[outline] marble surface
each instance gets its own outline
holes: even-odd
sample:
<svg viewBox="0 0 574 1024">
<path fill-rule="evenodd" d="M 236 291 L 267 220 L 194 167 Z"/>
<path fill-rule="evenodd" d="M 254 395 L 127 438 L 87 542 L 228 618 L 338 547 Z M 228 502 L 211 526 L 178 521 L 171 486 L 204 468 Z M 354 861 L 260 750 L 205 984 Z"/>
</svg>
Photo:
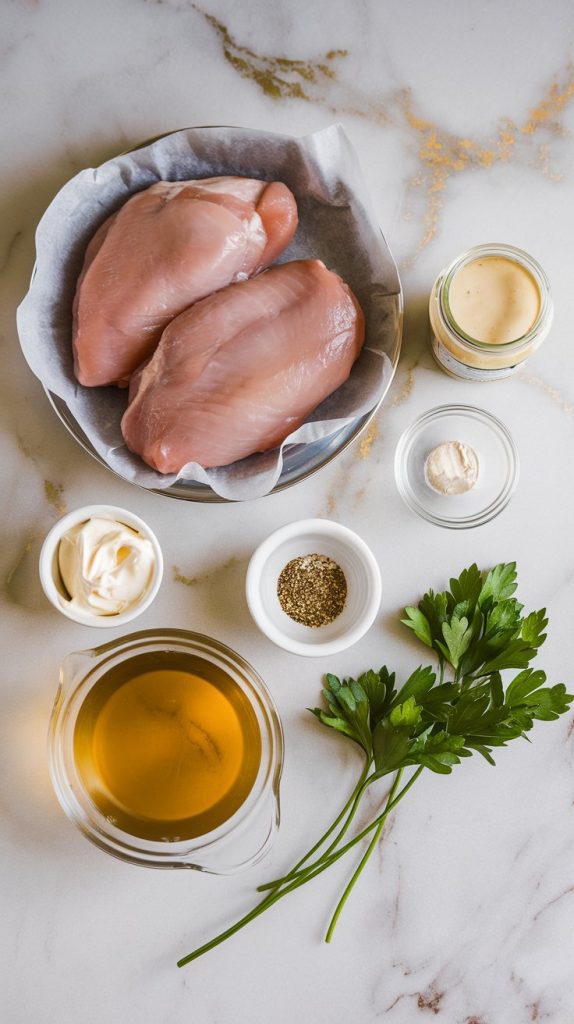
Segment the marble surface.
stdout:
<svg viewBox="0 0 574 1024">
<path fill-rule="evenodd" d="M 338 808 L 359 768 L 352 751 L 320 729 L 304 709 L 318 700 L 322 672 L 355 673 L 385 660 L 404 675 L 424 657 L 398 623 L 400 608 L 475 560 L 483 567 L 514 558 L 520 571 L 520 598 L 528 605 L 549 607 L 550 633 L 541 660 L 551 679 L 572 684 L 574 360 L 571 241 L 574 216 L 574 16 L 570 3 L 455 2 L 319 0 L 315 3 L 209 0 L 204 7 L 182 0 L 4 2 L 0 73 L 3 124 L 0 265 L 2 526 L 0 551 L 3 663 L 0 685 L 0 1018 L 7 1024 L 157 1024 L 315 1021 L 408 1024 L 435 1018 L 447 1024 L 570 1024 L 574 1019 L 574 791 L 572 717 L 535 727 L 533 744 L 515 744 L 499 754 L 495 770 L 472 758 L 446 779 L 424 774 L 392 820 L 328 947 L 321 938 L 350 865 L 343 863 L 291 896 L 235 939 L 181 972 L 174 961 L 251 906 L 255 886 L 289 865 Z M 400 266 L 406 301 L 404 347 L 391 394 L 368 434 L 320 474 L 282 494 L 242 505 L 208 507 L 175 501 L 125 485 L 83 453 L 58 422 L 19 351 L 14 314 L 32 271 L 35 223 L 56 191 L 71 175 L 144 138 L 189 124 L 240 124 L 299 134 L 335 121 L 343 124 L 360 156 L 378 217 Z M 47 776 L 45 734 L 63 655 L 101 642 L 101 633 L 66 621 L 48 606 L 39 586 L 36 563 L 43 536 L 64 510 L 100 501 L 127 506 L 149 521 L 163 542 L 167 570 L 160 596 L 137 624 L 178 626 L 206 632 L 237 648 L 266 679 L 281 711 L 286 737 L 282 830 L 267 860 L 245 874 L 229 878 L 134 868 L 107 857 L 78 834 L 59 809 Z M 274 648 L 251 624 L 243 592 L 245 566 L 254 547 L 275 527 L 307 515 L 329 517 L 356 529 L 377 554 L 384 582 L 381 612 L 365 640 L 333 660 L 299 660 Z M 551 278 L 557 313 L 551 337 L 514 379 L 492 385 L 460 384 L 441 374 L 429 354 L 426 305 L 437 270 L 471 244 L 504 240 L 533 252 Z M 420 413 L 446 401 L 482 405 L 506 422 L 519 447 L 522 470 L 517 494 L 499 519 L 475 531 L 442 531 L 418 519 L 403 507 L 393 481 L 393 452 L 400 434 Z"/>
</svg>

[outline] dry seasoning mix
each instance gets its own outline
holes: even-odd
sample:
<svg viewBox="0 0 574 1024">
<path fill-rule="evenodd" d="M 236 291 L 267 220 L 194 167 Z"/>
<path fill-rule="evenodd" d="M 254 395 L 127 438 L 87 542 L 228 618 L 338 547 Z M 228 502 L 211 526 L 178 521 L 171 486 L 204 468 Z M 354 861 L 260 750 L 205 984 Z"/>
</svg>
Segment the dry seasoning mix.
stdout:
<svg viewBox="0 0 574 1024">
<path fill-rule="evenodd" d="M 321 554 L 313 553 L 294 558 L 286 564 L 278 578 L 277 591 L 279 601 L 284 612 L 297 622 L 309 627 L 319 627 L 330 623 L 340 615 L 344 607 L 347 594 L 347 584 L 345 576 L 339 565 L 333 559 Z"/>
</svg>

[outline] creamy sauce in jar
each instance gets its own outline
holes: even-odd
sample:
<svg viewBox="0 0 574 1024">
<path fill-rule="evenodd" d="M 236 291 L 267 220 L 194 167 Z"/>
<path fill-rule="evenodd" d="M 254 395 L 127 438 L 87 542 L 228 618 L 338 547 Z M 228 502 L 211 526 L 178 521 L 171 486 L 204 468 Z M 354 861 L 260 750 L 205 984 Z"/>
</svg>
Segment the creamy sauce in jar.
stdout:
<svg viewBox="0 0 574 1024">
<path fill-rule="evenodd" d="M 491 256 L 469 262 L 456 273 L 449 287 L 449 304 L 453 319 L 464 333 L 471 338 L 484 344 L 498 345 L 515 341 L 528 333 L 539 315 L 541 301 L 539 289 L 536 282 L 528 270 L 514 261 L 501 256 Z"/>
<path fill-rule="evenodd" d="M 432 289 L 429 304 L 432 352 L 439 366 L 448 374 L 460 380 L 491 381 L 508 377 L 535 351 L 549 333 L 553 316 L 553 306 L 549 282 L 542 268 L 528 253 L 507 244 L 492 243 L 476 246 L 460 256 L 439 274 Z"/>
</svg>

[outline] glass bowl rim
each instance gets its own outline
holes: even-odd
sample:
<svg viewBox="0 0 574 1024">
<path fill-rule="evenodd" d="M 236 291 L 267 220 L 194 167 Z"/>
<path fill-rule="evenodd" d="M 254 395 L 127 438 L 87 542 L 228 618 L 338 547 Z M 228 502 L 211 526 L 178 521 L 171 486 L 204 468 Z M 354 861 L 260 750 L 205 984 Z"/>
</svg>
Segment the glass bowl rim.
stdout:
<svg viewBox="0 0 574 1024">
<path fill-rule="evenodd" d="M 520 466 L 517 446 L 509 430 L 499 418 L 486 410 L 476 406 L 461 404 L 445 404 L 426 411 L 414 420 L 402 433 L 395 448 L 394 467 L 395 483 L 402 499 L 410 510 L 434 525 L 450 529 L 471 529 L 488 523 L 504 510 L 515 492 L 518 483 Z M 508 471 L 503 487 L 495 499 L 478 512 L 467 516 L 451 516 L 435 514 L 423 506 L 413 494 L 406 470 L 406 460 L 411 447 L 417 437 L 425 427 L 447 416 L 456 414 L 470 417 L 490 427 L 501 442 L 508 459 Z"/>
</svg>

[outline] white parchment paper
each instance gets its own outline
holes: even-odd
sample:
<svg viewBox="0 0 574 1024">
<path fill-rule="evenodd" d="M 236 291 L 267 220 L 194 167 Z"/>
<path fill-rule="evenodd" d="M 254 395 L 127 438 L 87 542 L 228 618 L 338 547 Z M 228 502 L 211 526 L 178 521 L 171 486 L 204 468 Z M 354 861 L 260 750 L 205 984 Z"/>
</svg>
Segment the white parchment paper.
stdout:
<svg viewBox="0 0 574 1024">
<path fill-rule="evenodd" d="M 37 261 L 30 288 L 18 311 L 18 331 L 25 358 L 46 389 L 66 403 L 66 422 L 75 421 L 97 454 L 116 472 L 127 480 L 148 488 L 165 489 L 178 480 L 194 480 L 208 485 L 221 497 L 240 501 L 268 494 L 280 478 L 286 446 L 324 439 L 374 408 L 390 384 L 397 344 L 396 299 L 400 286 L 396 268 L 370 209 L 357 157 L 341 127 L 333 126 L 299 139 L 241 128 L 202 128 L 182 130 L 75 176 L 61 189 L 41 219 L 36 236 Z M 277 262 L 317 256 L 349 284 L 360 302 L 366 317 L 366 344 L 346 383 L 324 401 L 280 447 L 222 468 L 206 470 L 194 462 L 183 466 L 178 475 L 163 475 L 148 467 L 124 445 L 119 423 L 127 402 L 127 390 L 114 388 L 83 388 L 74 378 L 71 338 L 73 297 L 86 246 L 98 226 L 133 194 L 161 180 L 183 180 L 223 175 L 237 175 L 285 182 L 296 196 L 300 223 L 293 241 Z"/>
</svg>

